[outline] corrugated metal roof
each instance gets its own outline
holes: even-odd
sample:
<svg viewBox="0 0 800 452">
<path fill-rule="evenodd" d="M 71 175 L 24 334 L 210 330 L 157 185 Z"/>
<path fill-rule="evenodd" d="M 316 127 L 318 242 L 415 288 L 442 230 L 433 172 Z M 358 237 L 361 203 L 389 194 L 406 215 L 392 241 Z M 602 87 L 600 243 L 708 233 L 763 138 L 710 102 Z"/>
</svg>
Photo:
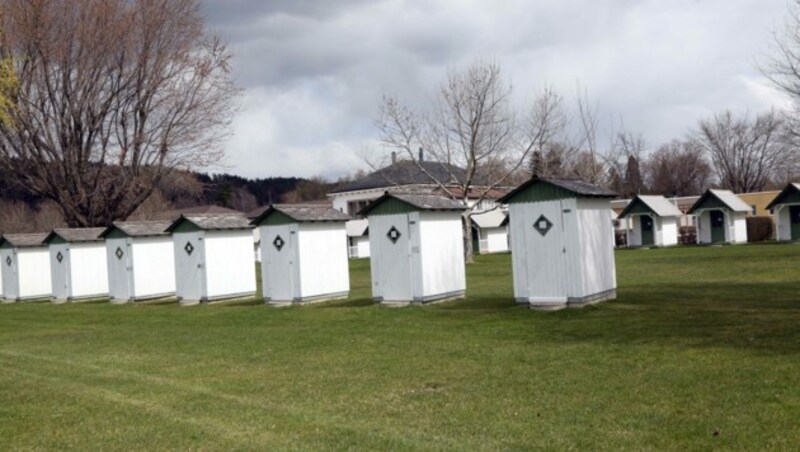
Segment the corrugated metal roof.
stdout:
<svg viewBox="0 0 800 452">
<path fill-rule="evenodd" d="M 708 197 L 713 196 L 733 211 L 738 212 L 748 212 L 753 211 L 751 207 L 737 196 L 733 192 L 729 190 L 709 189 L 698 199 L 688 212 L 690 214 L 694 213 L 695 209 L 701 205 Z"/>
<path fill-rule="evenodd" d="M 257 224 L 273 211 L 280 212 L 294 220 L 299 222 L 332 221 L 347 221 L 352 218 L 348 215 L 339 211 L 328 205 L 302 204 L 275 204 L 270 206 L 260 215 L 252 221 L 252 224 Z"/>
<path fill-rule="evenodd" d="M 641 202 L 651 210 L 652 212 L 661 217 L 672 217 L 681 216 L 682 212 L 671 202 L 663 196 L 643 195 L 638 195 L 632 200 L 620 214 L 618 218 L 624 218 L 628 213 L 629 208 L 635 205 L 637 200 Z"/>
<path fill-rule="evenodd" d="M 166 230 L 171 233 L 178 225 L 184 221 L 188 221 L 202 230 L 229 230 L 252 229 L 250 222 L 244 215 L 183 215 L 172 223 Z"/>
<path fill-rule="evenodd" d="M 0 238 L 0 244 L 7 242 L 14 247 L 32 247 L 45 246 L 44 240 L 48 237 L 48 233 L 27 233 L 15 234 L 3 234 Z"/>
<path fill-rule="evenodd" d="M 529 180 L 498 200 L 500 203 L 506 203 L 516 195 L 529 187 L 539 183 L 546 183 L 561 188 L 581 197 L 590 197 L 613 198 L 617 195 L 612 191 L 594 184 L 579 180 L 569 179 L 543 178 L 534 177 Z"/>
<path fill-rule="evenodd" d="M 101 241 L 104 239 L 100 236 L 105 230 L 107 228 L 97 227 L 91 228 L 56 228 L 47 236 L 46 241 L 48 241 L 57 236 L 67 242 L 92 242 Z"/>
<path fill-rule="evenodd" d="M 346 232 L 348 237 L 360 237 L 366 234 L 368 227 L 368 219 L 354 219 L 356 220 L 351 220 L 346 223 Z"/>
<path fill-rule="evenodd" d="M 168 221 L 134 221 L 130 222 L 114 222 L 112 226 L 106 229 L 100 236 L 105 237 L 114 229 L 118 229 L 130 237 L 135 237 L 158 236 L 169 235 L 167 229 L 172 223 Z"/>
<path fill-rule="evenodd" d="M 499 209 L 496 209 L 485 212 L 477 213 L 470 215 L 471 220 L 480 228 L 493 228 L 500 227 L 506 219 L 507 213 Z"/>
<path fill-rule="evenodd" d="M 466 172 L 463 168 L 435 161 L 419 161 L 402 160 L 374 172 L 364 177 L 336 188 L 330 193 L 338 193 L 394 186 L 426 184 L 438 184 L 463 183 L 466 177 Z M 486 185 L 481 177 L 474 177 L 472 183 L 476 185 Z"/>
</svg>

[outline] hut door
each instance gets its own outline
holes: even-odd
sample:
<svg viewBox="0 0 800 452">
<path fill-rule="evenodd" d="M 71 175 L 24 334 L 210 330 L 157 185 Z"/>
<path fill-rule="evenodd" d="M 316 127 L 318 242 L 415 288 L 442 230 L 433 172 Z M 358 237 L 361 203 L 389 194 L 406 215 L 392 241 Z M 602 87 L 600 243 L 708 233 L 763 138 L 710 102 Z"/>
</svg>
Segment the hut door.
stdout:
<svg viewBox="0 0 800 452">
<path fill-rule="evenodd" d="M 202 301 L 205 296 L 203 284 L 205 269 L 205 262 L 203 254 L 204 246 L 201 233 L 197 232 L 185 233 L 175 236 L 182 257 L 176 261 L 176 266 L 179 261 L 184 268 L 179 269 L 178 273 L 178 277 L 182 279 L 181 289 L 181 295 L 184 300 L 197 301 Z"/>
<path fill-rule="evenodd" d="M 296 237 L 292 230 L 292 225 L 281 225 L 268 227 L 269 235 L 262 238 L 262 246 L 270 247 L 266 255 L 268 261 L 261 264 L 267 266 L 267 281 L 262 281 L 263 291 L 271 300 L 280 301 L 294 301 L 294 261 Z"/>
<path fill-rule="evenodd" d="M 526 238 L 526 252 L 531 256 L 537 256 L 528 263 L 529 281 L 528 279 L 530 298 L 561 298 L 568 295 L 570 291 L 571 283 L 575 270 L 570 265 L 571 260 L 569 256 L 576 252 L 574 248 L 575 238 L 569 237 L 574 210 L 569 208 L 561 201 L 536 203 L 536 208 L 529 211 Z"/>
<path fill-rule="evenodd" d="M 69 285 L 69 252 L 67 246 L 54 246 L 51 252 L 52 272 L 52 289 L 54 298 L 58 300 L 65 300 L 70 296 Z"/>
<path fill-rule="evenodd" d="M 132 273 L 130 254 L 131 249 L 127 244 L 125 239 L 117 238 L 107 240 L 111 254 L 107 257 L 110 263 L 109 268 L 111 272 L 109 275 L 110 287 L 109 287 L 112 298 L 123 300 L 128 300 L 133 296 L 130 284 Z"/>
<path fill-rule="evenodd" d="M 10 249 L 2 254 L 3 260 L 2 264 L 4 268 L 2 272 L 4 295 L 5 299 L 14 300 L 19 297 L 19 278 L 17 272 L 17 256 Z"/>
<path fill-rule="evenodd" d="M 726 241 L 725 236 L 725 216 L 723 211 L 719 210 L 712 210 L 708 213 L 710 214 L 711 232 L 711 243 L 723 243 Z"/>
<path fill-rule="evenodd" d="M 642 242 L 642 246 L 649 246 L 654 244 L 653 222 L 653 218 L 648 215 L 640 215 L 641 232 Z"/>
<path fill-rule="evenodd" d="M 410 238 L 409 221 L 407 215 L 391 217 L 399 220 L 388 223 L 382 230 L 375 230 L 374 233 L 380 234 L 379 239 L 385 242 L 381 248 L 386 251 L 381 254 L 380 285 L 383 289 L 383 299 L 387 301 L 407 301 L 413 299 L 413 287 L 411 276 L 412 257 L 410 251 Z"/>
<path fill-rule="evenodd" d="M 800 240 L 800 205 L 794 205 L 789 206 L 790 212 L 791 239 L 792 240 Z"/>
</svg>

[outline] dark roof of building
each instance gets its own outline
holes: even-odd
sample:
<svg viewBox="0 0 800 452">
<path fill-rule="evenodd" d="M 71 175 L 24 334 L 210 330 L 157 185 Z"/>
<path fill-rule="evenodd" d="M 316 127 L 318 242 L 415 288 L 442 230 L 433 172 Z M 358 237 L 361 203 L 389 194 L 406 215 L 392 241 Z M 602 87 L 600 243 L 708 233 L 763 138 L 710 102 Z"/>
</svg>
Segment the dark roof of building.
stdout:
<svg viewBox="0 0 800 452">
<path fill-rule="evenodd" d="M 25 233 L 15 234 L 3 234 L 0 238 L 0 244 L 7 242 L 14 247 L 32 247 L 45 246 L 44 241 L 47 237 L 49 233 Z"/>
<path fill-rule="evenodd" d="M 183 215 L 169 225 L 166 232 L 171 232 L 180 224 L 185 221 L 189 222 L 202 230 L 230 230 L 251 229 L 250 221 L 241 213 L 236 215 Z"/>
<path fill-rule="evenodd" d="M 131 222 L 114 222 L 113 225 L 105 229 L 101 235 L 104 239 L 113 230 L 117 229 L 121 231 L 125 234 L 131 237 L 137 237 L 160 236 L 169 235 L 167 229 L 172 223 L 168 221 L 133 221 Z"/>
<path fill-rule="evenodd" d="M 350 216 L 337 210 L 330 206 L 326 205 L 300 204 L 275 204 L 270 206 L 260 215 L 250 223 L 256 225 L 273 212 L 279 212 L 298 222 L 304 222 L 347 221 L 351 219 Z"/>
<path fill-rule="evenodd" d="M 542 183 L 548 184 L 568 191 L 579 197 L 614 198 L 616 194 L 608 189 L 581 180 L 569 179 L 541 178 L 535 176 L 498 200 L 500 203 L 507 203 L 519 193 L 534 185 Z"/>
<path fill-rule="evenodd" d="M 766 209 L 772 209 L 776 205 L 781 203 L 783 199 L 791 193 L 796 193 L 800 194 L 800 183 L 790 183 L 767 205 Z"/>
<path fill-rule="evenodd" d="M 178 208 L 160 213 L 155 216 L 157 220 L 165 220 L 172 221 L 179 218 L 182 215 L 225 215 L 232 214 L 244 215 L 244 213 L 236 210 L 216 205 L 201 205 L 182 208 Z"/>
<path fill-rule="evenodd" d="M 675 217 L 683 215 L 679 208 L 663 196 L 647 195 L 636 195 L 627 205 L 618 216 L 618 218 L 625 218 L 637 205 L 641 205 L 651 212 L 661 217 Z"/>
<path fill-rule="evenodd" d="M 103 241 L 101 235 L 105 230 L 105 228 L 99 227 L 94 227 L 90 228 L 56 228 L 46 237 L 45 241 L 48 242 L 54 238 L 59 237 L 67 242 L 92 242 Z"/>
<path fill-rule="evenodd" d="M 364 216 L 375 207 L 388 199 L 396 199 L 407 204 L 419 210 L 428 211 L 462 211 L 467 208 L 459 201 L 442 196 L 426 194 L 392 193 L 387 192 L 383 195 L 369 204 L 358 213 L 359 216 Z"/>
<path fill-rule="evenodd" d="M 332 199 L 325 199 L 323 200 L 316 200 L 306 201 L 294 203 L 291 205 L 298 205 L 318 207 L 323 206 L 327 207 L 332 208 Z M 271 205 L 266 205 L 257 208 L 246 213 L 246 217 L 250 219 L 254 219 L 259 217 L 271 207 Z"/>
<path fill-rule="evenodd" d="M 435 161 L 420 161 L 402 160 L 371 173 L 366 176 L 336 188 L 330 193 L 338 193 L 395 186 L 427 184 L 456 184 L 464 182 L 467 172 L 462 168 L 452 165 Z M 472 183 L 476 185 L 486 185 L 479 177 L 475 177 Z"/>
</svg>

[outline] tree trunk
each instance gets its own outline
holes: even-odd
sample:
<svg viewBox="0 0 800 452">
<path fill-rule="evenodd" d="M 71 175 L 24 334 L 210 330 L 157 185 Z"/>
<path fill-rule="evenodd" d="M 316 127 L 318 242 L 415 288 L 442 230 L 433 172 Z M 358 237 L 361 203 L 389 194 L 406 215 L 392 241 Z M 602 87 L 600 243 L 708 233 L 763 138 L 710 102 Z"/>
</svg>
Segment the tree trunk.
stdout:
<svg viewBox="0 0 800 452">
<path fill-rule="evenodd" d="M 469 211 L 463 215 L 462 215 L 464 250 L 465 263 L 469 264 L 474 263 L 474 253 L 472 239 L 471 212 Z"/>
</svg>

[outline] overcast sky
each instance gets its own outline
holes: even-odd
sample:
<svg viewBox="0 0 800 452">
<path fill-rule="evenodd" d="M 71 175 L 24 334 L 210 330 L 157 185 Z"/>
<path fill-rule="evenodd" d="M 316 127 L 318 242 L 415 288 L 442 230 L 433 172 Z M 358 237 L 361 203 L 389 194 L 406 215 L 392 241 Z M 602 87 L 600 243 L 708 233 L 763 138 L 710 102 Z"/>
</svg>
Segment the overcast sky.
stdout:
<svg viewBox="0 0 800 452">
<path fill-rule="evenodd" d="M 521 107 L 548 83 L 569 99 L 580 82 L 605 119 L 605 131 L 622 118 L 626 129 L 643 134 L 651 147 L 687 133 L 701 117 L 723 109 L 756 112 L 785 104 L 757 71 L 755 62 L 768 51 L 772 32 L 782 24 L 788 0 L 506 0 L 502 1 L 432 0 L 403 1 L 399 0 L 204 0 L 203 7 L 210 26 L 229 41 L 235 55 L 234 76 L 243 90 L 240 112 L 234 120 L 234 135 L 227 145 L 227 171 L 249 177 L 322 175 L 331 179 L 364 167 L 357 150 L 377 146 L 374 119 L 383 92 L 417 105 L 432 97 L 450 67 L 460 68 L 478 59 L 496 60 L 514 86 L 515 100 Z"/>
</svg>

